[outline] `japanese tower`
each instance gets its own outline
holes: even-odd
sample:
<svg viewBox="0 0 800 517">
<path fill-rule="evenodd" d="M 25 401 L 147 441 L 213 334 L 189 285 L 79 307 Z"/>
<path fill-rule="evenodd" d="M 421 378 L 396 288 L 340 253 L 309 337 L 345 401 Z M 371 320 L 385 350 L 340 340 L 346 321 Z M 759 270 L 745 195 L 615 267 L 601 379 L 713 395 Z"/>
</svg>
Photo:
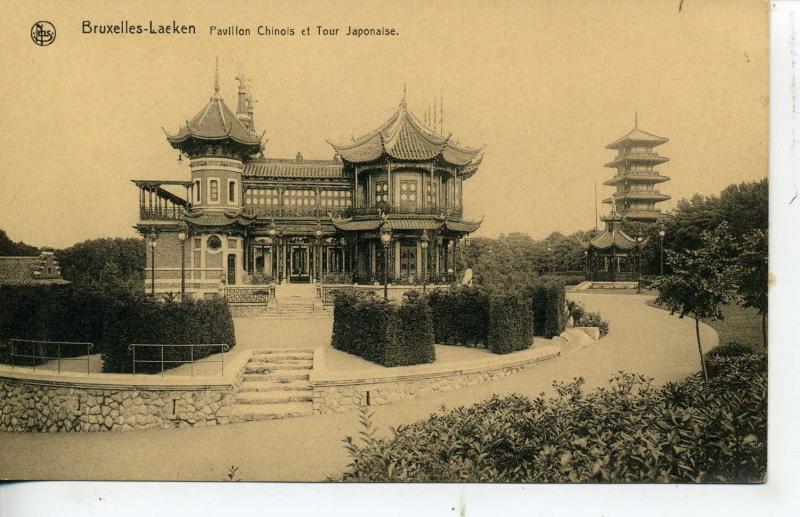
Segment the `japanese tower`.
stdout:
<svg viewBox="0 0 800 517">
<path fill-rule="evenodd" d="M 655 205 L 671 197 L 656 190 L 656 184 L 668 181 L 669 177 L 660 174 L 654 167 L 670 159 L 655 152 L 654 148 L 667 142 L 669 139 L 644 132 L 638 128 L 638 117 L 636 117 L 634 128 L 627 134 L 606 146 L 607 149 L 617 150 L 617 156 L 604 166 L 616 169 L 617 173 L 603 184 L 617 188 L 612 196 L 602 201 L 611 205 L 612 199 L 616 204 L 620 216 L 630 221 L 652 222 L 665 216 Z"/>
</svg>

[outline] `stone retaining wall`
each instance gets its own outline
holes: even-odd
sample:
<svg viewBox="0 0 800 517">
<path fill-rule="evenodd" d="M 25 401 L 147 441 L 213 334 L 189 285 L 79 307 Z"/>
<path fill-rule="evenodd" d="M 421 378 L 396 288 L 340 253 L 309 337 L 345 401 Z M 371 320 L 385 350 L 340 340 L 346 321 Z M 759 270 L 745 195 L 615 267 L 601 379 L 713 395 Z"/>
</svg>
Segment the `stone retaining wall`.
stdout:
<svg viewBox="0 0 800 517">
<path fill-rule="evenodd" d="M 387 369 L 387 374 L 379 377 L 342 379 L 328 378 L 321 372 L 312 376 L 313 398 L 314 413 L 322 414 L 352 410 L 357 408 L 368 398 L 369 405 L 380 405 L 424 396 L 439 392 L 451 391 L 464 387 L 479 384 L 516 373 L 541 361 L 558 356 L 561 348 L 554 346 L 547 346 L 539 349 L 522 352 L 526 356 L 522 359 L 511 359 L 503 363 L 502 358 L 492 361 L 487 364 L 463 368 L 407 374 L 395 374 L 391 368 Z M 317 354 L 315 354 L 315 371 L 317 368 Z"/>
<path fill-rule="evenodd" d="M 232 400 L 232 389 L 214 389 L 195 391 L 147 388 L 137 389 L 133 386 L 108 388 L 93 388 L 51 385 L 17 379 L 0 378 L 0 431 L 24 432 L 29 431 L 51 432 L 90 431 L 122 431 L 136 429 L 203 426 L 229 423 L 223 410 Z"/>
<path fill-rule="evenodd" d="M 242 367 L 251 355 L 244 352 L 231 361 L 224 377 L 164 377 L 145 375 L 113 374 L 61 374 L 0 366 L 0 431 L 13 432 L 85 432 L 124 431 L 136 429 L 194 427 L 229 423 L 228 413 L 232 407 Z"/>
</svg>

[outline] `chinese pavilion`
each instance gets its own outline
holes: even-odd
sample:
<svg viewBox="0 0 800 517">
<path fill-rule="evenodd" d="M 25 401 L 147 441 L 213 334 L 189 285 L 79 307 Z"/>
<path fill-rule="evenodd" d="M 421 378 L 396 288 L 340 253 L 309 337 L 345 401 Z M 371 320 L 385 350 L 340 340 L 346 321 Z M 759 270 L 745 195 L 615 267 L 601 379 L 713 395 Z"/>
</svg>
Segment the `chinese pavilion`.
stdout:
<svg viewBox="0 0 800 517">
<path fill-rule="evenodd" d="M 633 130 L 605 147 L 609 149 L 615 149 L 618 153 L 616 157 L 604 166 L 618 170 L 615 176 L 603 183 L 617 190 L 608 198 L 603 200 L 604 203 L 616 202 L 619 209 L 619 214 L 627 220 L 647 222 L 656 221 L 664 216 L 660 210 L 654 207 L 657 203 L 670 199 L 670 196 L 661 193 L 654 188 L 656 184 L 668 181 L 669 177 L 660 174 L 653 167 L 666 162 L 670 159 L 660 155 L 653 151 L 655 147 L 668 142 L 667 138 L 657 136 L 638 129 L 638 115 Z"/>
<path fill-rule="evenodd" d="M 636 280 L 641 270 L 641 257 L 640 250 L 645 241 L 641 237 L 635 238 L 631 237 L 620 228 L 623 218 L 617 212 L 615 203 L 612 198 L 612 206 L 609 215 L 602 218 L 606 225 L 605 230 L 589 241 L 580 243 L 585 248 L 586 264 L 586 279 L 598 281 L 629 281 Z"/>
<path fill-rule="evenodd" d="M 463 220 L 462 183 L 476 172 L 481 162 L 480 150 L 456 145 L 451 137 L 428 128 L 409 112 L 404 97 L 396 112 L 381 126 L 361 138 L 345 144 L 331 144 L 335 153 L 333 160 L 307 160 L 299 152 L 294 159 L 265 158 L 263 134 L 256 133 L 252 101 L 243 77 L 239 77 L 237 112 L 230 110 L 220 94 L 217 71 L 214 92 L 207 104 L 175 134 L 166 133 L 169 144 L 188 159 L 191 179 L 185 181 L 133 180 L 139 189 L 140 218 L 135 228 L 148 239 L 145 287 L 154 294 L 181 291 L 194 296 L 216 295 L 221 287 L 271 283 L 372 283 L 377 282 L 406 283 L 452 281 L 457 271 L 457 255 L 461 239 L 481 224 Z"/>
</svg>

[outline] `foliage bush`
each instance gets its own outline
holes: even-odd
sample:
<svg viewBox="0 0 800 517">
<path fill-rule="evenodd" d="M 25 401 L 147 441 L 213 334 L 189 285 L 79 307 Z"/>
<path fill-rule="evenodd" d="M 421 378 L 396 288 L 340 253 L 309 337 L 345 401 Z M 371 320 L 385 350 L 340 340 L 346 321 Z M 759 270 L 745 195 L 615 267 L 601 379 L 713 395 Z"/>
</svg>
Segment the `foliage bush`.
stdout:
<svg viewBox="0 0 800 517">
<path fill-rule="evenodd" d="M 717 356 L 708 359 L 719 371 L 708 383 L 698 374 L 657 389 L 643 376 L 622 372 L 610 380 L 609 386 L 585 393 L 582 378 L 570 383 L 554 383 L 556 395 L 547 399 L 542 395 L 533 400 L 519 395 L 492 399 L 472 406 L 440 411 L 422 421 L 394 429 L 390 437 L 377 439 L 366 406 L 362 409 L 364 426 L 358 443 L 349 436 L 344 442 L 352 461 L 341 478 L 346 481 L 481 482 L 666 482 L 763 482 L 766 473 L 767 445 L 767 384 L 766 357 L 759 354 L 746 354 L 734 357 Z"/>
<path fill-rule="evenodd" d="M 606 320 L 602 319 L 601 314 L 594 312 L 585 312 L 581 318 L 581 319 L 576 322 L 576 326 L 591 327 L 599 327 L 601 337 L 607 336 L 611 324 Z"/>
<path fill-rule="evenodd" d="M 551 281 L 546 284 L 545 292 L 546 298 L 546 304 L 545 308 L 546 314 L 546 319 L 544 327 L 544 335 L 549 338 L 560 335 L 566 328 L 567 319 L 565 290 L 563 282 L 557 281 Z"/>
<path fill-rule="evenodd" d="M 485 346 L 488 323 L 488 304 L 484 291 L 475 287 L 457 286 L 449 289 L 434 289 L 428 295 L 428 303 L 431 309 L 435 342 L 441 344 L 471 346 Z"/>
<path fill-rule="evenodd" d="M 102 352 L 105 372 L 127 373 L 132 371 L 131 352 L 127 350 L 130 343 L 151 344 L 222 343 L 234 346 L 235 340 L 232 317 L 223 299 L 162 303 L 152 300 L 141 293 L 117 286 L 110 286 L 69 284 L 45 286 L 0 286 L 0 341 L 5 342 L 12 338 L 54 341 L 72 341 L 94 343 L 93 353 Z M 165 360 L 187 361 L 191 356 L 188 350 L 165 352 Z M 87 349 L 80 346 L 62 346 L 63 357 L 84 355 Z M 199 359 L 220 351 L 218 347 L 194 349 L 194 358 Z M 160 359 L 160 352 L 150 351 L 137 353 L 137 359 Z M 136 373 L 160 370 L 160 365 L 149 366 L 139 363 Z M 172 369 L 180 363 L 171 363 L 166 366 Z"/>
<path fill-rule="evenodd" d="M 533 313 L 530 300 L 520 292 L 509 292 L 493 293 L 489 298 L 489 322 L 487 336 L 487 346 L 494 354 L 504 354 L 529 348 L 533 342 Z"/>
<path fill-rule="evenodd" d="M 432 362 L 435 358 L 434 337 L 430 310 L 425 299 L 415 293 L 406 293 L 400 307 L 378 297 L 371 290 L 365 293 L 344 291 L 336 294 L 334 305 L 334 316 L 332 346 L 336 349 L 362 357 L 367 360 L 386 366 L 400 366 Z"/>
</svg>

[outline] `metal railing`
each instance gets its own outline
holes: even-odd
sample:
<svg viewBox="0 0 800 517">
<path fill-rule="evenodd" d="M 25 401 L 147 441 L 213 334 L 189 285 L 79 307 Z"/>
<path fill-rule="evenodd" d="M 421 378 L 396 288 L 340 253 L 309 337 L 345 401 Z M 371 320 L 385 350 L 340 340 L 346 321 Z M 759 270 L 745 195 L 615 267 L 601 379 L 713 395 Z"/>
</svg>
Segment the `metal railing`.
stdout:
<svg viewBox="0 0 800 517">
<path fill-rule="evenodd" d="M 224 376 L 224 353 L 230 349 L 229 344 L 130 344 L 127 349 L 133 352 L 132 361 L 132 373 L 136 375 L 136 364 L 160 364 L 160 372 L 163 377 L 165 364 L 190 364 L 190 376 L 193 376 L 194 368 L 195 363 L 202 362 L 205 364 L 214 364 L 219 363 L 221 366 L 221 376 Z M 194 348 L 207 348 L 209 347 L 220 347 L 220 360 L 206 360 L 209 355 L 196 360 L 194 360 Z M 165 359 L 164 353 L 165 348 L 172 349 L 182 349 L 189 348 L 190 352 L 190 357 L 188 361 L 184 359 L 179 360 L 171 359 Z M 160 354 L 159 359 L 136 359 L 136 349 L 159 348 Z"/>
<path fill-rule="evenodd" d="M 21 339 L 13 338 L 8 340 L 9 348 L 9 361 L 12 368 L 15 368 L 15 358 L 25 358 L 32 359 L 34 372 L 35 371 L 39 360 L 57 360 L 57 373 L 61 373 L 63 361 L 86 361 L 86 373 L 90 374 L 90 352 L 94 345 L 88 342 L 67 342 Z M 78 345 L 86 347 L 86 358 L 76 357 L 63 357 L 62 350 L 62 346 L 76 346 Z M 30 345 L 32 349 L 32 354 L 17 353 L 18 345 Z M 51 346 L 56 346 L 56 356 L 45 355 L 44 349 Z"/>
</svg>

